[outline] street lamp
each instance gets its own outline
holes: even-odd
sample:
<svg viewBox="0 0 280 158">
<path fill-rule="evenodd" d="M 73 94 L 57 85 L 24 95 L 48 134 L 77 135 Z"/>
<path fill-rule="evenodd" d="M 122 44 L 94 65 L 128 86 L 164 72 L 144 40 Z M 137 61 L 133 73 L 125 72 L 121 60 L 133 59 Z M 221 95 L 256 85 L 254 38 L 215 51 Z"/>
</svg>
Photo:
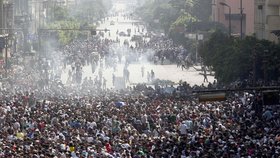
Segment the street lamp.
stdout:
<svg viewBox="0 0 280 158">
<path fill-rule="evenodd" d="M 229 36 L 231 36 L 231 7 L 227 4 L 223 2 L 218 3 L 223 6 L 225 6 L 229 8 L 229 20 L 228 18 L 229 22 Z"/>
<path fill-rule="evenodd" d="M 11 45 L 11 38 L 10 40 L 11 36 L 12 35 L 8 34 L 4 37 L 5 41 L 5 76 L 7 79 L 8 75 L 8 70 L 9 66 L 8 61 L 8 48 L 11 48 L 12 43 Z"/>
<path fill-rule="evenodd" d="M 243 36 L 243 7 L 242 6 L 243 2 L 244 1 L 240 0 L 240 37 L 242 40 Z"/>
</svg>

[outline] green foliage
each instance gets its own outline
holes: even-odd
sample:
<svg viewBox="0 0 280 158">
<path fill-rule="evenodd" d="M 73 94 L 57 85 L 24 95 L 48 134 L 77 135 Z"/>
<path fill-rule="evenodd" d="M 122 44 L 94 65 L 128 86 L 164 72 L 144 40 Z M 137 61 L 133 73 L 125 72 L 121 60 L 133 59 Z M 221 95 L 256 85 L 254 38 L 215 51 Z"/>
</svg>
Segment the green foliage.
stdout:
<svg viewBox="0 0 280 158">
<path fill-rule="evenodd" d="M 173 24 L 172 24 L 170 29 L 172 30 L 173 29 L 177 26 L 182 26 L 182 25 L 186 26 L 193 25 L 193 23 L 197 23 L 204 24 L 204 27 L 214 26 L 211 22 L 209 22 L 210 17 L 211 13 L 212 1 L 210 0 L 184 0 L 185 4 L 186 5 L 184 5 L 182 0 L 171 0 L 172 4 L 173 2 L 173 7 L 175 5 L 179 6 L 177 8 L 184 6 L 185 7 L 180 9 L 185 10 L 185 12 L 179 16 Z M 197 31 L 203 31 L 201 27 L 197 27 L 196 30 Z M 215 28 L 217 27 L 213 27 L 211 28 Z"/>
<path fill-rule="evenodd" d="M 183 46 L 189 50 L 189 52 L 193 58 L 195 57 L 196 47 L 196 41 L 185 37 L 186 32 L 192 33 L 197 32 L 203 32 L 204 36 L 204 39 L 206 39 L 210 33 L 218 29 L 223 31 L 227 31 L 223 25 L 209 21 L 211 16 L 212 8 L 212 0 L 154 0 L 152 1 L 146 1 L 143 6 L 138 8 L 136 12 L 147 24 L 149 24 L 150 28 L 155 30 L 157 29 L 164 30 L 165 34 L 169 35 L 169 36 L 175 43 Z M 230 78 L 232 76 L 225 76 L 226 78 Z M 220 64 L 225 63 L 222 60 Z M 210 59 L 209 61 L 208 61 L 211 66 Z M 211 55 L 210 58 L 214 58 Z"/>
<path fill-rule="evenodd" d="M 172 29 L 176 27 L 174 26 L 184 26 L 190 22 L 190 21 L 195 20 L 193 17 L 187 14 L 183 14 L 177 18 L 175 22 L 172 23 L 171 28 Z"/>
<path fill-rule="evenodd" d="M 181 9 L 185 10 L 187 5 L 191 8 L 192 6 L 192 0 L 186 0 L 188 1 L 184 0 L 170 0 L 168 3 L 174 8 L 178 10 L 182 10 Z"/>
<path fill-rule="evenodd" d="M 173 19 L 177 18 L 179 14 L 177 10 L 174 8 L 170 6 L 172 5 L 167 4 L 163 4 L 155 10 L 155 12 L 159 12 L 160 13 L 156 14 L 155 18 L 158 18 L 162 28 L 164 29 L 165 33 L 169 33 L 168 32 L 170 28 L 170 27 L 174 21 Z"/>
<path fill-rule="evenodd" d="M 62 6 L 55 5 L 55 6 L 51 8 L 50 13 L 51 17 L 49 22 L 46 28 L 53 29 L 93 29 L 97 27 L 93 25 L 94 21 L 99 19 L 105 16 L 105 14 L 112 4 L 112 0 L 83 0 L 78 3 L 80 5 L 78 5 L 68 9 Z M 75 38 L 86 35 L 86 33 L 84 32 L 79 31 L 75 30 L 58 30 L 60 31 L 55 31 L 50 34 L 52 34 L 52 38 L 54 38 L 58 41 L 60 45 L 63 45 L 67 44 Z"/>
<path fill-rule="evenodd" d="M 228 37 L 224 32 L 218 31 L 211 35 L 208 41 L 204 42 L 200 47 L 198 51 L 203 59 L 205 65 L 213 67 L 213 71 L 215 71 L 215 76 L 219 82 L 228 83 L 241 79 L 241 80 L 248 79 L 252 80 L 251 75 L 255 65 L 256 69 L 256 79 L 265 79 L 264 72 L 267 72 L 268 76 L 267 76 L 270 80 L 279 78 L 280 63 L 279 65 L 280 53 L 276 53 L 280 51 L 280 46 L 265 40 L 259 40 L 254 37 L 247 37 L 241 41 L 239 38 Z M 268 64 L 264 64 L 266 60 Z"/>
<path fill-rule="evenodd" d="M 186 27 L 195 22 L 203 22 L 204 28 L 209 25 L 214 27 L 208 28 L 207 32 L 208 31 L 212 31 L 218 28 L 222 29 L 222 27 L 216 27 L 220 25 L 210 23 L 209 20 L 211 15 L 212 7 L 212 0 L 164 0 L 158 1 L 160 0 L 155 0 L 153 1 L 146 1 L 146 3 L 135 12 L 145 21 L 145 22 L 149 24 L 152 29 L 163 29 L 167 35 L 168 33 L 172 37 L 183 40 L 187 40 L 184 38 L 177 38 L 176 31 L 178 31 L 182 33 L 181 29 L 177 29 L 180 27 Z M 196 29 L 198 32 L 201 27 L 197 27 Z M 177 41 L 180 43 L 184 43 L 184 41 Z"/>
<path fill-rule="evenodd" d="M 64 20 L 69 18 L 69 14 L 67 9 L 64 7 L 55 5 L 54 8 L 51 9 L 51 12 L 53 12 L 53 20 L 51 21 L 59 21 Z"/>
<path fill-rule="evenodd" d="M 193 5 L 191 13 L 192 15 L 193 16 L 200 21 L 209 21 L 210 19 L 210 18 L 212 11 L 212 0 L 193 0 Z"/>
<path fill-rule="evenodd" d="M 79 31 L 71 30 L 61 30 L 57 31 L 58 42 L 62 45 L 68 44 L 70 41 L 77 37 L 80 33 Z M 49 29 L 62 29 L 60 28 L 67 29 L 78 29 L 80 28 L 80 24 L 76 21 L 73 20 L 69 21 L 71 20 L 67 21 L 57 21 L 53 23 L 48 26 Z"/>
<path fill-rule="evenodd" d="M 212 33 L 216 31 L 217 30 L 219 30 L 223 32 L 226 32 L 227 30 L 223 24 L 217 22 L 205 21 L 199 21 L 197 22 L 192 22 L 187 24 L 186 29 L 187 32 L 197 32 L 201 31 L 206 32 L 210 32 Z"/>
<path fill-rule="evenodd" d="M 159 3 L 156 1 L 147 1 L 147 3 L 146 3 L 136 11 L 136 15 L 137 14 L 154 29 L 155 28 L 163 29 L 166 32 L 164 33 L 168 33 L 169 29 L 172 24 L 180 15 L 180 10 L 170 3 L 169 4 L 169 0 L 163 0 Z"/>
</svg>

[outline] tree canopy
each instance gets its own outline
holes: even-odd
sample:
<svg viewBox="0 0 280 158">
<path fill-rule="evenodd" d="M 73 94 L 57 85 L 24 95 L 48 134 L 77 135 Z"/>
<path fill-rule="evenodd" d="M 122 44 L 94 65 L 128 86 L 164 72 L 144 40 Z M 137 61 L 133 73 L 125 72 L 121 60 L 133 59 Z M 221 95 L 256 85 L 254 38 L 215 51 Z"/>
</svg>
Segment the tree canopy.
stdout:
<svg viewBox="0 0 280 158">
<path fill-rule="evenodd" d="M 280 46 L 276 44 L 266 40 L 259 40 L 253 36 L 248 36 L 243 39 L 231 37 L 220 31 L 216 31 L 218 32 L 213 33 L 209 39 L 209 40 L 200 45 L 199 52 L 206 66 L 211 66 L 215 72 L 215 76 L 219 82 L 226 83 L 230 83 L 239 80 L 277 80 L 279 76 L 280 64 Z"/>
<path fill-rule="evenodd" d="M 212 1 L 210 0 L 163 0 L 161 1 L 148 1 L 141 7 L 137 10 L 138 15 L 152 27 L 155 28 L 160 28 L 164 30 L 167 35 L 173 29 L 177 26 L 185 26 L 192 22 L 199 21 L 209 21 L 209 20 L 211 16 L 211 11 Z"/>
<path fill-rule="evenodd" d="M 76 8 L 69 7 L 71 8 L 67 8 L 63 6 L 59 6 L 57 5 L 52 8 L 51 9 L 52 16 L 51 17 L 46 28 L 53 29 L 78 29 L 86 27 L 89 28 L 96 28 L 93 24 L 93 22 L 98 20 L 104 17 L 106 13 L 111 6 L 111 0 L 81 0 L 78 4 L 77 6 L 72 6 Z M 70 30 L 69 31 L 61 30 L 62 31 L 57 31 L 53 33 L 51 38 L 56 38 L 60 45 L 64 45 L 67 44 L 75 38 L 85 35 L 85 32 Z"/>
</svg>

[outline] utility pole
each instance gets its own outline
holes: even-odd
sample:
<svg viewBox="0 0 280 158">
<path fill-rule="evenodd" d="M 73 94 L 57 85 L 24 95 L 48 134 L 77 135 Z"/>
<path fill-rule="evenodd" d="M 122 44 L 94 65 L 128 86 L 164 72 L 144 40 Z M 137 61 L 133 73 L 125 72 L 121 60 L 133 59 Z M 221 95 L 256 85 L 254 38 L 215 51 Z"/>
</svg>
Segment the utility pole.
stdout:
<svg viewBox="0 0 280 158">
<path fill-rule="evenodd" d="M 268 55 L 269 51 L 270 50 L 264 50 L 263 65 L 263 74 L 264 76 L 263 77 L 265 84 L 268 82 L 268 74 L 267 72 L 268 68 L 267 70 L 268 66 L 269 53 Z"/>
<path fill-rule="evenodd" d="M 256 82 L 256 63 L 257 54 L 256 50 L 257 52 L 256 48 L 256 46 L 253 50 L 253 86 L 255 86 Z"/>
<path fill-rule="evenodd" d="M 240 0 L 240 38 L 243 39 L 243 2 L 244 1 Z"/>
<path fill-rule="evenodd" d="M 5 76 L 7 79 L 8 75 L 8 39 L 9 41 L 8 37 L 10 36 L 6 36 L 5 39 Z"/>
<path fill-rule="evenodd" d="M 1 13 L 0 18 L 0 26 L 1 28 L 4 27 L 3 24 L 3 0 L 0 0 L 0 15 Z M 1 47 L 0 49 L 0 53 L 3 54 L 4 53 L 3 50 L 4 47 Z M 0 30 L 0 35 L 2 35 L 4 31 L 2 30 Z M 3 43 L 3 39 L 1 39 L 1 43 Z"/>
<path fill-rule="evenodd" d="M 3 24 L 4 15 L 3 12 L 4 14 L 3 1 L 4 0 L 0 0 L 0 15 L 1 13 L 0 20 L 0 26 L 1 28 L 5 26 L 3 26 L 4 22 Z M 3 30 L 0 30 L 0 34 L 4 33 L 3 32 Z"/>
</svg>

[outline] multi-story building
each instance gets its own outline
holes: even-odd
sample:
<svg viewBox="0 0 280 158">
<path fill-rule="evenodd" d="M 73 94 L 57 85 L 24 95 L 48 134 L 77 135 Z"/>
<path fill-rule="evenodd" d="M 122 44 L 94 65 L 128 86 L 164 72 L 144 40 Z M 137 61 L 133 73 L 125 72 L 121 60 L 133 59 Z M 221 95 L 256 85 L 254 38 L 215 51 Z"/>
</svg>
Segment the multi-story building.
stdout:
<svg viewBox="0 0 280 158">
<path fill-rule="evenodd" d="M 280 0 L 255 0 L 255 33 L 258 39 L 265 39 L 276 42 L 279 42 L 280 32 Z"/>
<path fill-rule="evenodd" d="M 14 6 L 12 2 L 9 0 L 0 0 L 0 7 L 1 5 L 0 10 L 0 20 L 1 34 L 7 34 L 11 31 L 9 30 L 5 29 L 7 28 L 12 28 L 14 24 L 14 14 L 13 10 Z"/>
<path fill-rule="evenodd" d="M 231 33 L 234 35 L 240 35 L 241 29 L 241 20 L 242 22 L 242 34 L 245 35 L 250 35 L 254 34 L 254 0 L 212 0 L 212 20 L 223 24 L 228 28 L 229 28 L 229 21 L 231 18 Z M 241 17 L 241 9 L 240 11 L 241 1 L 242 2 L 242 6 L 243 10 L 242 15 Z M 229 11 L 229 10 L 231 10 L 231 15 Z"/>
</svg>

